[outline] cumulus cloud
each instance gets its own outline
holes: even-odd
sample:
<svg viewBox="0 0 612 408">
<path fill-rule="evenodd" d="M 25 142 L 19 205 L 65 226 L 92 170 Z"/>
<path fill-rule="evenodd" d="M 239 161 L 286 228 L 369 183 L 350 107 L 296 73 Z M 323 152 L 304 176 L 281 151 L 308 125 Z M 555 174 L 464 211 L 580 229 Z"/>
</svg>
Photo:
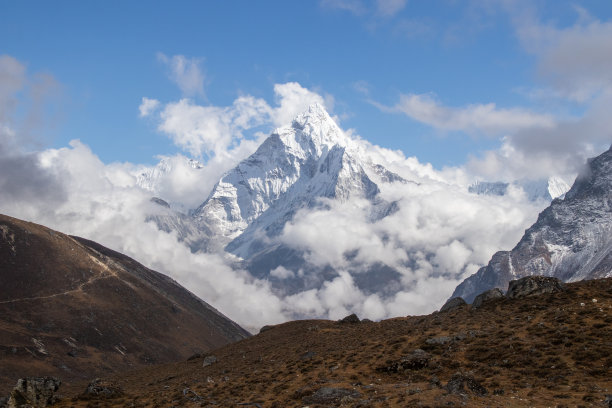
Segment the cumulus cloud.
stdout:
<svg viewBox="0 0 612 408">
<path fill-rule="evenodd" d="M 165 64 L 169 70 L 169 78 L 178 85 L 179 89 L 187 96 L 204 95 L 204 82 L 205 78 L 201 66 L 202 60 L 197 58 L 188 58 L 182 55 L 176 55 L 169 57 L 162 53 L 157 53 L 158 60 Z"/>
<path fill-rule="evenodd" d="M 140 117 L 146 117 L 150 115 L 159 107 L 160 103 L 158 100 L 145 97 L 143 97 L 141 101 L 141 103 L 139 107 L 139 113 Z"/>
<path fill-rule="evenodd" d="M 1 185 L 0 212 L 38 222 L 67 233 L 83 236 L 131 256 L 148 266 L 167 274 L 239 323 L 252 329 L 292 318 L 310 316 L 336 319 L 352 312 L 374 319 L 392 316 L 430 312 L 440 306 L 460 280 L 486 262 L 495 250 L 511 247 L 534 219 L 539 208 L 519 194 L 502 197 L 475 196 L 467 192 L 463 181 L 469 178 L 462 169 L 438 171 L 414 158 L 370 144 L 353 135 L 358 149 L 372 161 L 383 165 L 414 183 L 381 185 L 380 200 L 397 204 L 397 212 L 375 222 L 371 214 L 378 209 L 367 200 L 329 201 L 314 209 L 299 211 L 276 240 L 304 252 L 310 264 L 333 267 L 335 274 L 316 288 L 286 296 L 277 293 L 268 281 L 254 278 L 239 268 L 223 253 L 193 253 L 179 239 L 176 233 L 160 231 L 146 216 L 159 210 L 150 200 L 153 190 L 163 198 L 192 207 L 200 204 L 223 172 L 254 151 L 269 129 L 287 121 L 310 102 L 329 104 L 331 99 L 293 83 L 275 85 L 275 104 L 247 95 L 239 96 L 231 106 L 201 106 L 188 99 L 160 104 L 149 116 L 158 122 L 159 128 L 190 154 L 205 153 L 209 158 L 197 166 L 183 155 L 165 156 L 158 167 L 152 168 L 130 163 L 104 163 L 83 143 L 74 140 L 68 147 L 46 150 L 28 155 L 13 151 L 0 156 L 0 166 L 9 165 L 0 175 L 12 174 L 15 179 Z M 385 265 L 400 273 L 397 285 L 382 293 L 373 293 L 360 288 L 358 282 L 367 265 Z M 271 278 L 279 280 L 303 276 L 304 271 L 279 267 L 271 271 Z M 145 172 L 156 182 L 143 189 L 138 177 Z M 3 157 L 27 162 L 26 168 Z M 10 173 L 10 166 L 23 175 Z M 255 130 L 256 134 L 247 137 L 246 133 Z"/>
<path fill-rule="evenodd" d="M 402 94 L 397 104 L 391 108 L 378 105 L 381 109 L 392 112 L 402 112 L 413 119 L 442 130 L 451 131 L 459 131 L 496 136 L 526 128 L 550 128 L 554 126 L 555 120 L 551 115 L 535 113 L 522 108 L 498 108 L 494 103 L 482 104 L 474 104 L 458 108 L 444 106 L 430 94 Z"/>
<path fill-rule="evenodd" d="M 239 96 L 230 107 L 200 105 L 189 99 L 183 99 L 165 104 L 158 113 L 159 130 L 168 135 L 175 144 L 194 157 L 206 156 L 227 159 L 235 156 L 234 151 L 243 145 L 253 147 L 248 141 L 253 139 L 245 136 L 245 132 L 263 126 L 266 133 L 255 133 L 255 139 L 263 136 L 275 127 L 287 124 L 298 114 L 302 112 L 311 104 L 317 102 L 331 110 L 333 106 L 333 98 L 322 96 L 294 82 L 274 85 L 276 106 L 270 106 L 265 100 L 248 95 Z"/>
<path fill-rule="evenodd" d="M 333 111 L 333 98 L 330 96 L 324 97 L 319 94 L 301 86 L 300 83 L 292 82 L 281 84 L 275 84 L 274 89 L 275 97 L 278 107 L 272 109 L 272 117 L 273 123 L 277 126 L 281 126 L 289 124 L 297 115 L 305 111 L 310 104 L 318 103 L 330 111 Z"/>
<path fill-rule="evenodd" d="M 514 246 L 528 225 L 534 222 L 541 205 L 528 202 L 523 192 L 515 192 L 504 197 L 478 196 L 468 193 L 466 186 L 454 180 L 466 180 L 466 174 L 457 175 L 465 170 L 446 173 L 438 172 L 412 158 L 407 160 L 395 152 L 368 145 L 365 153 L 403 177 L 416 183 L 381 184 L 379 199 L 396 204 L 397 212 L 374 222 L 370 214 L 376 211 L 375 205 L 366 200 L 352 199 L 346 202 L 325 199 L 319 208 L 300 210 L 286 226 L 277 241 L 307 254 L 305 260 L 320 267 L 328 265 L 339 273 L 332 284 L 284 298 L 290 309 L 312 316 L 323 313 L 326 317 L 335 318 L 350 310 L 371 318 L 428 313 L 438 308 L 450 295 L 455 286 L 489 260 L 492 254 L 498 250 Z M 363 274 L 382 267 L 391 268 L 399 273 L 398 284 L 383 292 L 369 293 L 354 282 Z"/>
</svg>

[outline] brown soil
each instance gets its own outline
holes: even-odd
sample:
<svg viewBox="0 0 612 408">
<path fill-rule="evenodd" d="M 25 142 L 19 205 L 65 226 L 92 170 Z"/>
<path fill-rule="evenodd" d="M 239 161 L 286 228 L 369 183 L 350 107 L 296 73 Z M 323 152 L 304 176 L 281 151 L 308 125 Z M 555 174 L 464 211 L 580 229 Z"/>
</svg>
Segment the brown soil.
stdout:
<svg viewBox="0 0 612 408">
<path fill-rule="evenodd" d="M 211 353 L 184 362 L 157 366 L 106 377 L 107 383 L 122 389 L 122 393 L 108 398 L 77 396 L 86 388 L 63 390 L 60 406 L 89 407 L 317 407 L 332 406 L 355 407 L 465 406 L 476 407 L 552 407 L 609 406 L 604 401 L 612 391 L 612 278 L 568 284 L 565 292 L 518 299 L 500 299 L 491 301 L 476 310 L 466 306 L 444 313 L 352 324 L 320 320 L 296 321 L 276 326 L 253 337 L 220 348 Z M 416 348 L 424 350 L 429 361 L 410 360 Z M 207 366 L 202 364 L 208 355 L 214 355 L 217 361 Z M 453 377 L 465 380 L 456 382 L 453 393 L 448 390 Z"/>
</svg>

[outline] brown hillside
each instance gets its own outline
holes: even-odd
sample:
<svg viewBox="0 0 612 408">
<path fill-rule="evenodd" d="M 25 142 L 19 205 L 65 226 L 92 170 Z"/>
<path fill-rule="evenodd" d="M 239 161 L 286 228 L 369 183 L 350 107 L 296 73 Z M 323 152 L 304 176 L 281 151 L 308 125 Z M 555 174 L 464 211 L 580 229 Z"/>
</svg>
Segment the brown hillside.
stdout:
<svg viewBox="0 0 612 408">
<path fill-rule="evenodd" d="M 19 377 L 53 375 L 68 383 L 146 365 L 183 360 L 195 352 L 202 352 L 247 337 L 248 333 L 168 277 L 146 268 L 130 258 L 88 240 L 68 236 L 39 225 L 0 215 L 0 391 L 3 395 L 12 388 Z"/>
<path fill-rule="evenodd" d="M 276 326 L 256 336 L 218 349 L 211 353 L 217 361 L 203 367 L 206 355 L 185 362 L 153 367 L 109 377 L 102 383 L 123 390 L 106 399 L 90 395 L 77 397 L 76 391 L 64 390 L 61 406 L 208 407 L 389 407 L 432 406 L 549 407 L 610 406 L 605 400 L 612 390 L 612 278 L 568 284 L 565 292 L 515 299 L 504 298 L 492 300 L 475 309 L 465 306 L 446 312 L 417 317 L 396 318 L 380 322 L 342 323 L 321 320 L 295 321 Z"/>
</svg>

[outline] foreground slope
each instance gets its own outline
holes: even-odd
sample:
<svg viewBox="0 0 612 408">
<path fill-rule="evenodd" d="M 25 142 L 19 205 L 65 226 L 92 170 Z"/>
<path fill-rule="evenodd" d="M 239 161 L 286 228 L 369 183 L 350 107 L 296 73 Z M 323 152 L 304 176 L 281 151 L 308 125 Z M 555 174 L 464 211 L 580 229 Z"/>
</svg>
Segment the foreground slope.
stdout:
<svg viewBox="0 0 612 408">
<path fill-rule="evenodd" d="M 568 282 L 612 276 L 612 149 L 590 160 L 562 200 L 556 199 L 540 214 L 536 223 L 527 230 L 522 238 L 512 251 L 500 251 L 493 256 L 489 264 L 468 278 L 457 287 L 452 297 L 461 297 L 469 303 L 482 291 L 495 287 L 505 289 L 510 280 L 531 275 L 553 276 Z"/>
<path fill-rule="evenodd" d="M 197 352 L 205 351 L 247 337 L 248 333 L 207 304 L 166 276 L 146 268 L 130 258 L 85 239 L 68 236 L 39 225 L 0 215 L 0 343 L 0 391 L 13 387 L 17 378 L 29 375 L 56 375 L 66 382 L 149 364 L 177 361 Z"/>
<path fill-rule="evenodd" d="M 515 299 L 501 298 L 485 302 L 479 309 L 464 305 L 446 312 L 374 322 L 346 323 L 319 320 L 295 321 L 271 327 L 256 336 L 218 349 L 209 354 L 184 362 L 152 367 L 106 378 L 101 383 L 114 391 L 108 399 L 64 391 L 62 406 L 213 407 L 326 407 L 487 406 L 503 407 L 538 406 L 610 406 L 605 401 L 612 392 L 612 278 L 567 284 L 565 291 Z"/>
</svg>

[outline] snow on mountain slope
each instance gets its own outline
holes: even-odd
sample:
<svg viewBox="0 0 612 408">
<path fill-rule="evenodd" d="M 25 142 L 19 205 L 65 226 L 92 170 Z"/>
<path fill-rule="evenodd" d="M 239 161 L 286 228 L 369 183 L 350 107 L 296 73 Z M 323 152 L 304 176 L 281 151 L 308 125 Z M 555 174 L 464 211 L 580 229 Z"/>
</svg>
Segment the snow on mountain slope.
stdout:
<svg viewBox="0 0 612 408">
<path fill-rule="evenodd" d="M 289 127 L 278 129 L 262 143 L 256 152 L 222 177 L 204 203 L 193 212 L 194 221 L 203 229 L 211 231 L 218 243 L 229 244 L 227 250 L 243 258 L 247 258 L 257 250 L 257 235 L 276 236 L 299 208 L 315 206 L 320 198 L 332 198 L 343 200 L 356 196 L 374 200 L 379 189 L 366 170 L 369 166 L 374 178 L 386 177 L 395 180 L 402 180 L 399 176 L 373 165 L 368 166 L 368 161 L 358 157 L 358 146 L 342 132 L 322 106 L 314 104 L 304 113 L 298 116 Z"/>
<path fill-rule="evenodd" d="M 456 288 L 453 297 L 460 296 L 470 303 L 476 295 L 495 286 L 505 290 L 510 280 L 530 275 L 554 276 L 565 281 L 574 281 L 607 277 L 612 276 L 612 149 L 593 159 L 590 159 L 570 190 L 566 193 L 564 199 L 556 199 L 539 216 L 537 222 L 530 227 L 512 251 L 502 251 L 494 255 L 489 264 L 467 279 Z"/>
<path fill-rule="evenodd" d="M 315 104 L 285 127 L 277 129 L 248 157 L 218 178 L 208 178 L 209 187 L 193 210 L 179 212 L 159 200 L 147 220 L 155 221 L 160 229 L 173 234 L 196 254 L 202 252 L 219 255 L 225 263 L 247 280 L 260 282 L 270 288 L 288 314 L 296 318 L 311 317 L 340 317 L 349 310 L 364 311 L 370 319 L 405 313 L 422 313 L 430 311 L 451 292 L 466 271 L 475 271 L 497 250 L 517 240 L 543 204 L 529 203 L 522 194 L 503 197 L 480 196 L 468 193 L 462 176 L 447 175 L 402 154 L 378 147 L 344 133 L 321 105 Z"/>
<path fill-rule="evenodd" d="M 511 183 L 503 182 L 490 182 L 480 181 L 473 184 L 468 187 L 468 191 L 475 194 L 484 195 L 493 195 L 502 196 L 507 194 L 510 186 L 522 189 L 525 193 L 530 201 L 544 200 L 551 201 L 556 198 L 561 198 L 571 187 L 560 178 L 554 176 L 547 179 L 539 180 L 525 180 L 515 181 Z"/>
</svg>

